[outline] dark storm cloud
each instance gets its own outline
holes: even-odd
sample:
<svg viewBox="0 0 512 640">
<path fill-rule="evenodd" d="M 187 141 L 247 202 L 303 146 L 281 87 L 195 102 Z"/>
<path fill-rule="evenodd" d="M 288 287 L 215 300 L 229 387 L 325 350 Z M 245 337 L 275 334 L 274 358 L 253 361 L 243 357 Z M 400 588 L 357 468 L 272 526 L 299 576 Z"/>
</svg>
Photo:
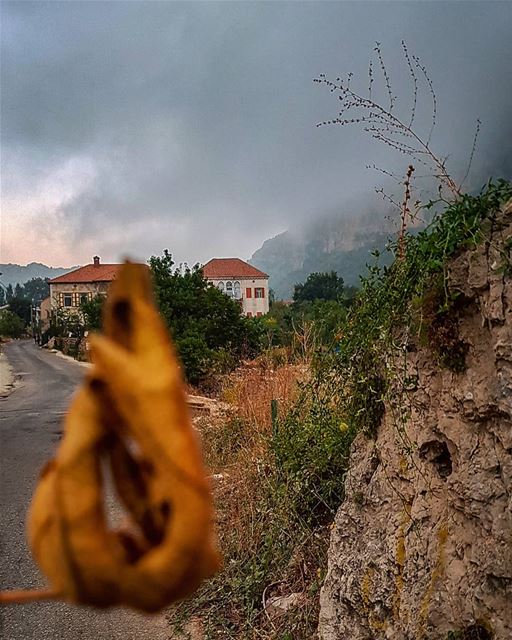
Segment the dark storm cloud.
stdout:
<svg viewBox="0 0 512 640">
<path fill-rule="evenodd" d="M 404 160 L 369 142 L 356 129 L 316 128 L 314 123 L 337 114 L 336 99 L 311 81 L 320 73 L 355 72 L 364 88 L 367 63 L 375 39 L 381 41 L 395 91 L 400 98 L 410 94 L 410 81 L 401 59 L 400 42 L 403 37 L 427 66 L 436 88 L 439 105 L 439 124 L 434 141 L 442 154 L 450 154 L 455 170 L 460 170 L 469 150 L 476 117 L 484 122 L 471 180 L 475 185 L 491 173 L 511 170 L 504 135 L 510 128 L 512 110 L 510 52 L 511 3 L 298 3 L 20 2 L 3 4 L 2 50 L 2 173 L 4 189 L 20 207 L 39 182 L 72 162 L 76 191 L 41 214 L 67 229 L 69 242 L 95 241 L 99 252 L 112 258 L 127 251 L 143 256 L 168 246 L 181 259 L 198 260 L 221 254 L 248 256 L 265 238 L 293 224 L 334 208 L 339 210 L 365 196 L 379 179 L 363 169 L 370 162 L 401 170 Z"/>
</svg>

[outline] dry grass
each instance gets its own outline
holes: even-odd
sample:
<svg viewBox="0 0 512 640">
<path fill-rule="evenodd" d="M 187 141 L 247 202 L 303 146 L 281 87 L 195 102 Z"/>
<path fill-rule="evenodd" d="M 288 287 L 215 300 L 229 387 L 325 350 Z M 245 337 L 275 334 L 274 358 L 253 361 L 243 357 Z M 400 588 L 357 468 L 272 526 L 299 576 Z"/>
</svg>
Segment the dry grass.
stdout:
<svg viewBox="0 0 512 640">
<path fill-rule="evenodd" d="M 296 399 L 300 383 L 305 382 L 308 376 L 308 368 L 303 365 L 285 365 L 274 369 L 267 366 L 267 361 L 263 360 L 255 364 L 242 367 L 225 379 L 220 395 L 221 399 L 234 407 L 239 418 L 259 430 L 267 430 L 271 428 L 271 400 L 277 400 L 280 413 L 286 413 Z"/>
<path fill-rule="evenodd" d="M 285 638 L 284 630 L 309 625 L 309 619 L 316 619 L 317 598 L 312 595 L 310 586 L 317 581 L 318 559 L 309 557 L 305 546 L 306 538 L 290 527 L 286 509 L 275 494 L 275 462 L 272 447 L 271 400 L 278 400 L 280 412 L 287 412 L 297 398 L 300 384 L 307 379 L 307 368 L 299 365 L 287 365 L 268 369 L 266 361 L 259 361 L 256 365 L 244 367 L 224 379 L 220 396 L 224 410 L 195 420 L 202 434 L 205 462 L 213 476 L 213 490 L 216 507 L 216 524 L 224 561 L 223 571 L 205 585 L 197 597 L 178 608 L 171 617 L 173 625 L 190 617 L 201 620 L 205 638 Z M 271 619 L 264 610 L 263 601 L 275 596 L 298 592 L 303 594 L 300 608 L 278 619 Z M 312 638 L 311 626 L 306 634 L 294 633 L 293 638 Z"/>
</svg>

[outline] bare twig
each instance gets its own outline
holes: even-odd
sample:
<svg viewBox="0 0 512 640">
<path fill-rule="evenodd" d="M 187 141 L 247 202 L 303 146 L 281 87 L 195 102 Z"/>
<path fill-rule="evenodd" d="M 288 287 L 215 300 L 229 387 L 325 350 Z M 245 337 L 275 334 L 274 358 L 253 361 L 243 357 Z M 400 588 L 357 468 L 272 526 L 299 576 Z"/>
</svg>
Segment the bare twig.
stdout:
<svg viewBox="0 0 512 640">
<path fill-rule="evenodd" d="M 473 159 L 476 147 L 477 140 L 480 130 L 481 122 L 478 118 L 473 139 L 473 142 L 471 151 L 466 171 L 460 185 L 462 187 L 466 180 L 469 174 Z"/>
<path fill-rule="evenodd" d="M 412 127 L 415 117 L 417 104 L 418 88 L 418 84 L 417 77 L 412 64 L 406 44 L 404 40 L 401 42 L 407 64 L 409 68 L 410 74 L 413 80 L 413 104 L 411 108 L 411 118 L 408 126 Z"/>
<path fill-rule="evenodd" d="M 410 214 L 409 203 L 411 197 L 410 184 L 412 175 L 414 171 L 413 165 L 409 165 L 404 183 L 405 188 L 404 199 L 402 203 L 401 218 L 401 226 L 398 241 L 398 257 L 401 262 L 405 259 L 405 236 L 407 229 L 407 222 Z"/>
<path fill-rule="evenodd" d="M 447 189 L 452 198 L 460 195 L 461 189 L 447 171 L 446 160 L 434 152 L 431 146 L 432 135 L 437 123 L 437 99 L 432 82 L 425 67 L 417 56 L 410 53 L 405 43 L 402 42 L 403 53 L 413 82 L 413 100 L 410 116 L 407 121 L 394 112 L 396 98 L 393 93 L 389 76 L 383 58 L 378 41 L 374 49 L 385 83 L 389 101 L 389 107 L 382 106 L 373 95 L 374 70 L 372 60 L 368 69 L 369 86 L 367 99 L 350 87 L 351 73 L 347 82 L 337 77 L 335 83 L 322 74 L 313 81 L 326 85 L 331 92 L 339 93 L 340 109 L 337 117 L 318 123 L 317 126 L 337 124 L 342 126 L 359 124 L 370 136 L 402 154 L 411 156 L 416 164 L 421 164 L 430 170 L 430 176 L 438 180 L 442 189 Z M 432 121 L 428 135 L 425 139 L 413 128 L 416 118 L 419 93 L 418 70 L 425 79 L 432 101 Z M 470 162 L 472 161 L 476 144 L 475 136 Z"/>
<path fill-rule="evenodd" d="M 380 49 L 381 43 L 377 42 L 375 44 L 374 50 L 377 54 L 381 69 L 385 82 L 387 90 L 390 103 L 389 112 L 393 110 L 395 100 L 393 95 L 390 81 L 384 61 L 382 56 L 381 47 Z"/>
<path fill-rule="evenodd" d="M 413 55 L 412 57 L 418 69 L 420 69 L 429 87 L 433 103 L 432 123 L 427 140 L 427 147 L 430 143 L 433 131 L 436 125 L 437 117 L 437 98 L 433 86 L 433 84 L 424 65 L 422 65 L 418 56 Z"/>
</svg>

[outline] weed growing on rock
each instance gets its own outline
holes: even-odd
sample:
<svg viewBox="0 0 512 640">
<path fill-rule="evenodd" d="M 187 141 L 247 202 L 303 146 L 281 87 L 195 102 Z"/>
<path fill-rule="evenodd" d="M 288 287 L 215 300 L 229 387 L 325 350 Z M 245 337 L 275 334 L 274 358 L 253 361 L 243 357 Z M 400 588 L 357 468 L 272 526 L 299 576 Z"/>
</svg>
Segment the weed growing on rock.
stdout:
<svg viewBox="0 0 512 640">
<path fill-rule="evenodd" d="M 456 292 L 448 290 L 448 261 L 462 250 L 475 246 L 483 239 L 482 225 L 493 218 L 501 205 L 512 196 L 512 184 L 503 180 L 488 184 L 478 196 L 463 195 L 451 205 L 426 228 L 416 235 L 406 234 L 404 258 L 387 267 L 372 266 L 368 277 L 363 280 L 360 292 L 349 314 L 342 336 L 335 353 L 325 359 L 317 374 L 331 397 L 336 399 L 337 410 L 347 424 L 370 435 L 375 432 L 383 415 L 385 394 L 390 382 L 388 361 L 386 355 L 415 348 L 415 344 L 425 336 L 438 356 L 439 364 L 459 372 L 463 372 L 467 345 L 463 344 L 458 335 L 458 300 Z M 390 244 L 390 250 L 397 253 L 397 242 Z"/>
</svg>

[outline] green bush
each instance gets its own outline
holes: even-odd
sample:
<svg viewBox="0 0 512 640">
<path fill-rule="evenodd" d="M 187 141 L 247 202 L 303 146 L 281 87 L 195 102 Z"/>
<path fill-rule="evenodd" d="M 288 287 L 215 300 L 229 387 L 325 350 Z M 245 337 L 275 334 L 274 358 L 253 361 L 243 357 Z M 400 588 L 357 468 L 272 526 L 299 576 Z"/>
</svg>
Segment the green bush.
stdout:
<svg viewBox="0 0 512 640">
<path fill-rule="evenodd" d="M 348 467 L 350 449 L 356 430 L 343 422 L 338 411 L 334 408 L 331 401 L 317 389 L 305 389 L 295 408 L 279 423 L 273 438 L 273 448 L 275 455 L 277 471 L 277 490 L 281 493 L 286 504 L 301 519 L 311 525 L 317 525 L 331 519 L 343 498 L 344 477 Z"/>
<path fill-rule="evenodd" d="M 102 313 L 105 300 L 105 296 L 97 295 L 93 298 L 85 302 L 80 305 L 80 310 L 85 330 L 100 330 L 102 326 Z"/>
<path fill-rule="evenodd" d="M 25 325 L 22 319 L 15 313 L 9 310 L 4 310 L 0 312 L 0 336 L 15 338 L 19 338 L 22 334 L 25 328 Z"/>
</svg>

